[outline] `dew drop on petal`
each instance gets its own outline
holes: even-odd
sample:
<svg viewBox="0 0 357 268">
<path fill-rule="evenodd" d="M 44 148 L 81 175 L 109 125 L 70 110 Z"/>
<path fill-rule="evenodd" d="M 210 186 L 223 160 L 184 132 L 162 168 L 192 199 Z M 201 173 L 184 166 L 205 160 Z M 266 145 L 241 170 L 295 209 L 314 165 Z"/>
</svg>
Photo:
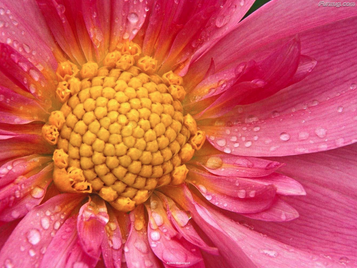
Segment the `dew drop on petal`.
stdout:
<svg viewBox="0 0 357 268">
<path fill-rule="evenodd" d="M 14 210 L 11 212 L 11 216 L 16 219 L 20 216 L 20 212 L 16 210 Z"/>
<path fill-rule="evenodd" d="M 217 146 L 218 145 L 222 147 L 226 145 L 226 140 L 224 139 L 221 139 L 217 140 L 216 144 L 217 142 Z"/>
<path fill-rule="evenodd" d="M 315 133 L 319 138 L 323 138 L 325 137 L 327 132 L 326 129 L 319 127 L 317 129 L 316 127 Z"/>
<path fill-rule="evenodd" d="M 50 221 L 47 217 L 43 217 L 41 220 L 41 225 L 46 231 L 50 226 Z"/>
<path fill-rule="evenodd" d="M 225 153 L 230 154 L 231 153 L 231 149 L 229 148 L 225 148 L 224 151 Z"/>
<path fill-rule="evenodd" d="M 148 252 L 148 248 L 146 244 L 140 239 L 137 239 L 134 244 L 134 247 L 139 251 L 144 254 L 146 254 Z"/>
<path fill-rule="evenodd" d="M 308 139 L 309 135 L 309 133 L 305 132 L 300 132 L 298 136 L 299 141 L 300 140 L 304 140 Z"/>
<path fill-rule="evenodd" d="M 264 250 L 260 250 L 260 252 L 270 257 L 274 258 L 278 256 L 278 253 L 276 251 L 267 249 L 262 249 Z"/>
<path fill-rule="evenodd" d="M 149 260 L 145 260 L 144 264 L 145 264 L 146 267 L 152 267 L 153 265 L 153 263 Z"/>
<path fill-rule="evenodd" d="M 342 111 L 343 113 L 343 108 L 344 107 L 340 106 L 337 108 L 337 112 L 341 113 Z"/>
<path fill-rule="evenodd" d="M 128 18 L 129 22 L 133 24 L 137 23 L 139 20 L 139 16 L 135 13 L 130 13 L 127 18 Z"/>
<path fill-rule="evenodd" d="M 124 252 L 126 253 L 129 252 L 129 249 L 126 245 L 124 248 Z"/>
<path fill-rule="evenodd" d="M 251 147 L 252 143 L 251 141 L 246 141 L 248 142 L 244 142 L 246 143 L 244 144 L 246 148 L 247 148 Z"/>
<path fill-rule="evenodd" d="M 31 196 L 34 198 L 38 199 L 43 197 L 45 192 L 44 189 L 41 188 L 37 186 L 38 187 L 33 188 L 31 192 Z"/>
<path fill-rule="evenodd" d="M 249 192 L 249 197 L 254 198 L 256 194 L 256 192 L 257 191 L 253 190 Z"/>
<path fill-rule="evenodd" d="M 11 259 L 6 259 L 4 263 L 4 267 L 7 268 L 13 268 L 14 266 Z"/>
<path fill-rule="evenodd" d="M 207 192 L 207 191 L 206 187 L 202 185 L 199 185 L 197 186 L 200 191 L 204 194 L 208 193 Z"/>
<path fill-rule="evenodd" d="M 246 192 L 243 188 L 242 190 L 239 190 L 238 193 L 238 197 L 241 198 L 245 198 L 246 196 Z"/>
<path fill-rule="evenodd" d="M 57 230 L 58 230 L 61 225 L 62 224 L 58 221 L 56 221 L 54 225 L 54 229 Z"/>
<path fill-rule="evenodd" d="M 160 240 L 161 236 L 159 232 L 157 231 L 153 231 L 150 235 L 150 236 L 153 241 L 157 241 Z"/>
<path fill-rule="evenodd" d="M 285 141 L 289 141 L 290 139 L 290 135 L 288 133 L 284 132 L 283 131 L 280 135 L 280 140 Z"/>
<path fill-rule="evenodd" d="M 153 211 L 152 216 L 157 226 L 161 226 L 163 223 L 163 217 L 159 214 L 155 212 L 154 213 Z"/>
<path fill-rule="evenodd" d="M 35 229 L 31 229 L 27 234 L 27 239 L 30 244 L 35 245 L 39 243 L 41 239 L 41 235 L 39 231 L 40 230 Z"/>
<path fill-rule="evenodd" d="M 28 252 L 31 257 L 34 257 L 36 254 L 35 250 L 31 249 L 30 248 L 29 252 Z"/>
</svg>

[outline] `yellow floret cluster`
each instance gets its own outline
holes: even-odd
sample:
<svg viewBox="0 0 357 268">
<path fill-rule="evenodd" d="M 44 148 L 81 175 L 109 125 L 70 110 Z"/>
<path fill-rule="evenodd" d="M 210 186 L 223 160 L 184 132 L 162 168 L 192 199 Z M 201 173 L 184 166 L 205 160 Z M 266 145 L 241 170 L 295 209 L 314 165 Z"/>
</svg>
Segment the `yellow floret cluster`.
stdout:
<svg viewBox="0 0 357 268">
<path fill-rule="evenodd" d="M 130 42 L 118 46 L 116 50 L 108 54 L 100 66 L 94 62 L 88 62 L 79 68 L 69 61 L 60 64 L 57 73 L 59 80 L 57 96 L 63 104 L 61 110 L 52 112 L 47 124 L 43 128 L 43 136 L 50 143 L 57 146 L 53 157 L 55 164 L 54 180 L 60 191 L 97 193 L 115 208 L 122 211 L 129 211 L 147 200 L 155 188 L 169 184 L 178 185 L 184 181 L 188 171 L 185 164 L 202 145 L 205 138 L 204 133 L 197 129 L 196 122 L 189 114 L 185 115 L 181 103 L 186 93 L 182 85 L 182 78 L 170 71 L 162 76 L 155 74 L 157 61 L 147 56 L 141 56 L 141 48 L 134 43 Z"/>
</svg>

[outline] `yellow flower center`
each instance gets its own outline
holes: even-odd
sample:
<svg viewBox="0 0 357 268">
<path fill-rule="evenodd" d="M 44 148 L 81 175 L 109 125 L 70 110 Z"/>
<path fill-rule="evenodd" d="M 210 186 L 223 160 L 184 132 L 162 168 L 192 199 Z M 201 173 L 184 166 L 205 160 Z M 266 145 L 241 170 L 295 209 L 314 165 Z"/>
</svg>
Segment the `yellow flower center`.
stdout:
<svg viewBox="0 0 357 268">
<path fill-rule="evenodd" d="M 191 159 L 195 151 L 201 148 L 205 140 L 205 134 L 198 129 L 195 121 L 189 114 L 185 115 L 181 103 L 186 94 L 182 78 L 171 71 L 161 76 L 155 74 L 157 63 L 155 59 L 147 56 L 141 56 L 141 48 L 135 43 L 129 42 L 118 46 L 116 50 L 108 54 L 100 65 L 94 62 L 88 62 L 79 68 L 69 61 L 58 64 L 57 76 L 59 80 L 57 95 L 63 105 L 60 111 L 53 111 L 47 123 L 43 128 L 43 136 L 50 143 L 57 146 L 53 156 L 55 165 L 54 182 L 60 191 L 69 192 L 97 193 L 117 210 L 130 211 L 147 200 L 155 188 L 168 184 L 177 185 L 183 183 L 188 172 L 185 163 Z"/>
</svg>

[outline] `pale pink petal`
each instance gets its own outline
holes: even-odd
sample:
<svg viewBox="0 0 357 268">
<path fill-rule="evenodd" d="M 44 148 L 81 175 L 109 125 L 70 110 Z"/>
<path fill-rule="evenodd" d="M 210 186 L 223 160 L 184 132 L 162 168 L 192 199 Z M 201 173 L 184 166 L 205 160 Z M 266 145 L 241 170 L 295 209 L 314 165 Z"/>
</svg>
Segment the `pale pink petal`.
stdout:
<svg viewBox="0 0 357 268">
<path fill-rule="evenodd" d="M 13 124 L 23 124 L 28 123 L 34 121 L 45 121 L 47 118 L 47 114 L 39 104 L 34 100 L 23 96 L 7 88 L 0 86 L 0 115 L 2 123 Z"/>
<path fill-rule="evenodd" d="M 42 169 L 51 161 L 51 157 L 42 156 L 36 155 L 29 155 L 29 156 L 13 159 L 3 164 L 0 168 L 0 187 L 3 187 L 15 181 L 18 177 L 23 176 L 31 172 L 35 173 Z"/>
<path fill-rule="evenodd" d="M 84 251 L 90 256 L 98 259 L 101 253 L 100 249 L 105 233 L 104 229 L 109 220 L 105 203 L 102 199 L 98 198 L 89 199 L 87 203 L 82 206 L 79 212 L 77 224 L 78 239 Z"/>
<path fill-rule="evenodd" d="M 228 154 L 210 154 L 196 157 L 192 160 L 196 165 L 196 163 L 203 167 L 211 173 L 220 176 L 227 176 L 250 177 L 264 177 L 270 175 L 283 165 L 279 162 L 262 159 L 258 158 L 248 157 L 233 156 Z M 232 136 L 231 140 L 237 141 L 237 137 L 233 138 Z"/>
<path fill-rule="evenodd" d="M 84 196 L 75 194 L 62 194 L 52 198 L 45 203 L 31 210 L 16 227 L 3 247 L 0 253 L 0 263 L 6 264 L 6 262 L 16 267 L 32 268 L 42 260 L 44 251 L 45 251 L 60 227 L 70 215 L 74 208 L 83 200 Z"/>
<path fill-rule="evenodd" d="M 67 219 L 58 231 L 56 235 L 52 240 L 48 247 L 42 254 L 45 254 L 41 262 L 40 268 L 48 268 L 46 267 L 60 268 L 64 267 L 65 268 L 90 268 L 95 267 L 98 260 L 98 258 L 93 258 L 85 253 L 83 249 L 79 240 L 78 234 L 76 230 L 77 220 L 77 215 L 73 215 L 71 218 Z"/>
<path fill-rule="evenodd" d="M 198 248 L 181 237 L 177 233 L 168 219 L 164 209 L 162 203 L 159 199 L 152 196 L 150 206 L 146 206 L 149 217 L 149 223 L 147 229 L 147 234 L 151 249 L 160 260 L 168 265 L 174 265 L 177 267 L 189 267 L 202 261 L 202 257 Z"/>
<path fill-rule="evenodd" d="M 250 222 L 256 230 L 267 234 L 273 238 L 292 246 L 302 249 L 307 249 L 314 252 L 319 255 L 323 255 L 349 267 L 355 267 L 357 264 L 357 242 L 356 227 L 357 217 L 355 207 L 357 206 L 356 197 L 357 186 L 356 179 L 356 173 L 357 145 L 353 145 L 326 152 L 301 156 L 287 157 L 280 159 L 288 164 L 281 170 L 288 175 L 292 175 L 302 183 L 307 193 L 306 197 L 288 199 L 289 204 L 299 211 L 300 217 L 287 225 L 271 223 Z"/>
<path fill-rule="evenodd" d="M 119 224 L 117 219 L 114 214 L 109 210 L 109 221 L 105 228 L 105 233 L 101 247 L 102 255 L 104 262 L 102 267 L 112 268 L 116 268 L 120 267 L 122 259 L 123 248 L 122 237 Z"/>
<path fill-rule="evenodd" d="M 4 13 L 1 17 L 1 27 L 6 27 L 6 29 L 0 37 L 0 42 L 8 44 L 36 66 L 41 71 L 52 73 L 57 67 L 57 62 L 52 53 L 56 46 L 50 32 L 45 25 L 45 22 L 35 0 L 30 0 L 26 2 L 26 9 L 22 2 L 9 0 L 1 1 L 0 7 Z"/>
<path fill-rule="evenodd" d="M 190 167 L 190 172 L 188 176 L 188 182 L 195 186 L 206 199 L 213 204 L 223 209 L 239 213 L 256 213 L 268 209 L 271 205 L 276 194 L 276 187 L 272 184 L 265 185 L 259 182 L 236 177 L 229 177 L 215 176 L 203 171 Z"/>
<path fill-rule="evenodd" d="M 135 215 L 136 211 L 134 210 L 130 215 L 131 222 L 129 235 L 124 248 L 126 262 L 129 268 L 144 267 L 150 267 L 157 268 L 161 267 L 161 263 L 154 254 L 150 247 L 145 228 L 140 229 L 135 227 L 134 223 L 135 219 Z"/>
<path fill-rule="evenodd" d="M 41 203 L 45 195 L 47 187 L 52 180 L 53 166 L 52 164 L 46 166 L 33 175 L 29 175 L 25 174 L 19 177 L 12 183 L 0 189 L 0 221 L 11 221 L 18 218 L 22 218 L 24 216 L 36 206 Z"/>
<path fill-rule="evenodd" d="M 266 210 L 258 213 L 252 214 L 244 214 L 244 216 L 254 219 L 264 221 L 282 222 L 291 221 L 299 217 L 299 214 L 295 208 L 279 198 L 276 198 L 276 199 L 269 209 Z"/>
<path fill-rule="evenodd" d="M 49 82 L 36 66 L 18 52 L 13 48 L 6 44 L 0 43 L 0 72 L 6 77 L 10 80 L 21 90 L 25 93 L 29 93 L 39 101 L 41 106 L 46 109 L 50 109 L 52 104 L 51 101 L 54 95 L 54 84 Z M 0 83 L 4 85 L 1 81 Z"/>
<path fill-rule="evenodd" d="M 241 62 L 253 59 L 257 60 L 258 58 L 268 54 L 271 50 L 283 44 L 287 39 L 292 38 L 297 34 L 305 32 L 317 27 L 340 21 L 357 15 L 356 9 L 352 8 L 327 8 L 319 5 L 319 2 L 312 1 L 302 6 L 300 2 L 280 1 L 272 1 L 259 9 L 242 21 L 236 29 L 228 34 L 218 42 L 205 55 L 201 57 L 190 67 L 187 79 L 190 80 L 203 70 L 206 70 L 213 58 L 215 62 L 217 71 L 226 68 L 231 64 L 236 64 L 237 60 Z M 302 54 L 314 57 L 303 50 L 310 47 L 304 45 L 304 41 L 302 39 Z M 326 32 L 326 37 L 330 42 L 325 42 L 318 38 L 320 44 L 333 45 Z M 336 30 L 335 26 L 329 26 L 330 31 Z M 326 50 L 326 53 L 332 53 L 332 50 Z M 353 22 L 350 26 L 353 27 Z"/>
</svg>

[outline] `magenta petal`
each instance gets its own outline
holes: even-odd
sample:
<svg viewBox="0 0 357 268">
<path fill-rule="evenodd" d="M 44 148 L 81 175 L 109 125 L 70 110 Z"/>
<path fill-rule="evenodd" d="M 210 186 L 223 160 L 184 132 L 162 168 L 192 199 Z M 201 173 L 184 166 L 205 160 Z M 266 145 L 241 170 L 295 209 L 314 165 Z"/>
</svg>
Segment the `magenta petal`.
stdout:
<svg viewBox="0 0 357 268">
<path fill-rule="evenodd" d="M 283 165 L 278 162 L 258 158 L 248 157 L 235 156 L 227 154 L 212 154 L 210 155 L 198 156 L 194 158 L 195 161 L 211 173 L 219 176 L 223 176 L 252 177 L 264 177 L 270 175 Z"/>
<path fill-rule="evenodd" d="M 264 211 L 258 213 L 252 214 L 242 214 L 245 216 L 254 219 L 263 221 L 284 222 L 293 220 L 299 217 L 299 213 L 298 212 L 295 208 L 289 205 L 289 204 L 278 198 L 277 198 L 271 206 L 270 208 Z"/>
<path fill-rule="evenodd" d="M 46 166 L 33 175 L 24 176 L 20 176 L 12 183 L 0 189 L 0 221 L 11 221 L 15 219 L 20 218 L 27 214 L 32 208 L 40 204 L 45 195 L 48 186 L 52 179 L 53 167 L 52 164 Z"/>
<path fill-rule="evenodd" d="M 119 224 L 114 214 L 109 212 L 109 221 L 105 228 L 105 233 L 101 247 L 102 255 L 104 262 L 106 268 L 115 268 L 119 267 L 122 260 L 122 252 L 123 254 L 122 245 L 123 245 L 122 241 L 122 237 Z"/>
<path fill-rule="evenodd" d="M 0 253 L 0 263 L 8 262 L 14 265 L 14 267 L 18 267 L 31 268 L 40 263 L 43 257 L 43 253 L 46 249 L 61 226 L 70 215 L 74 208 L 83 200 L 84 196 L 75 194 L 61 194 L 49 200 L 45 203 L 31 210 L 20 222 L 7 240 Z"/>
<path fill-rule="evenodd" d="M 135 217 L 135 210 L 130 215 L 131 222 L 129 235 L 124 248 L 126 262 L 129 268 L 144 267 L 150 267 L 157 268 L 161 267 L 161 263 L 154 254 L 150 247 L 145 228 L 139 229 L 141 230 L 136 230 L 134 223 Z"/>
<path fill-rule="evenodd" d="M 276 194 L 276 187 L 271 184 L 265 185 L 256 181 L 232 177 L 218 177 L 191 167 L 190 170 L 188 181 L 195 186 L 208 201 L 217 206 L 223 209 L 239 213 L 256 213 L 268 209 L 271 205 Z"/>
<path fill-rule="evenodd" d="M 90 256 L 98 259 L 100 255 L 100 249 L 104 236 L 104 229 L 109 220 L 105 203 L 102 199 L 95 198 L 82 206 L 79 212 L 77 226 L 78 234 L 78 238 L 81 244 L 84 251 Z"/>
<path fill-rule="evenodd" d="M 52 240 L 47 249 L 41 254 L 45 254 L 41 263 L 40 268 L 48 268 L 46 267 L 61 268 L 63 267 L 68 268 L 72 267 L 79 268 L 90 268 L 95 267 L 98 260 L 97 258 L 93 258 L 87 255 L 83 249 L 79 240 L 78 235 L 76 229 L 77 221 L 76 219 L 77 215 L 73 215 L 71 218 L 67 219 L 58 231 L 56 235 Z"/>
</svg>

